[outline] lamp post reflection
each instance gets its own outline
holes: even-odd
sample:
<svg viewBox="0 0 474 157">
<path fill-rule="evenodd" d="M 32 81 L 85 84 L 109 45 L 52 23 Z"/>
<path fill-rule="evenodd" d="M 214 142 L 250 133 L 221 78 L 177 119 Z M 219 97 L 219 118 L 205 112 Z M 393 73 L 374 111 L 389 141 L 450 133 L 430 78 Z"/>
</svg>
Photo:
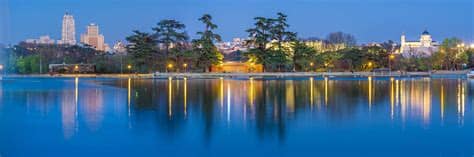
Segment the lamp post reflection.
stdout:
<svg viewBox="0 0 474 157">
<path fill-rule="evenodd" d="M 325 102 L 325 105 L 328 105 L 328 77 L 324 77 L 324 85 L 325 99 L 324 98 Z"/>
<path fill-rule="evenodd" d="M 131 115 L 131 79 L 129 76 L 128 80 L 127 85 L 128 83 L 127 90 L 127 98 L 128 102 L 127 106 L 128 110 L 127 108 L 128 112 L 128 117 L 132 116 Z"/>
<path fill-rule="evenodd" d="M 310 77 L 310 106 L 312 111 L 313 107 L 314 95 L 314 83 L 313 79 L 314 81 L 313 77 Z"/>
<path fill-rule="evenodd" d="M 170 76 L 168 79 L 168 116 L 171 117 L 172 115 L 172 79 Z"/>
<path fill-rule="evenodd" d="M 186 118 L 187 115 L 187 78 L 185 77 L 183 78 L 184 82 L 184 112 Z"/>
</svg>

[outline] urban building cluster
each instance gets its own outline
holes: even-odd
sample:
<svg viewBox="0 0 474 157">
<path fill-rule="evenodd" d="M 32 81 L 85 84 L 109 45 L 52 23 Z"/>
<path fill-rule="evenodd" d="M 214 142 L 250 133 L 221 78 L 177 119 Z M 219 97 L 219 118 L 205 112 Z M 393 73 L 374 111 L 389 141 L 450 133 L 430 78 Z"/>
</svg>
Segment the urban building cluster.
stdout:
<svg viewBox="0 0 474 157">
<path fill-rule="evenodd" d="M 105 44 L 105 39 L 104 35 L 100 34 L 99 27 L 97 24 L 93 23 L 89 24 L 86 28 L 86 32 L 80 35 L 80 41 L 77 43 L 76 36 L 75 20 L 73 15 L 69 13 L 65 13 L 62 19 L 61 39 L 57 41 L 53 39 L 48 35 L 41 36 L 37 39 L 26 39 L 24 43 L 37 44 L 48 44 L 71 45 L 80 45 L 89 46 L 99 51 L 122 54 L 126 53 L 125 49 L 125 45 L 120 41 L 116 42 L 112 48 L 106 43 Z"/>
<path fill-rule="evenodd" d="M 75 21 L 73 15 L 66 12 L 62 19 L 62 24 L 61 39 L 56 41 L 47 35 L 41 36 L 37 39 L 29 39 L 25 40 L 26 43 L 39 44 L 60 44 L 89 46 L 99 51 L 107 52 L 117 54 L 126 54 L 126 44 L 118 40 L 111 48 L 105 41 L 105 37 L 100 33 L 99 25 L 92 23 L 87 26 L 85 31 L 82 35 L 81 33 L 79 43 L 76 39 L 76 34 Z M 410 56 L 429 56 L 438 51 L 439 43 L 434 41 L 430 33 L 426 30 L 421 33 L 419 40 L 415 41 L 407 40 L 405 33 L 401 34 L 400 42 L 394 46 L 398 48 L 392 52 L 409 57 Z M 245 52 L 249 47 L 245 44 L 246 38 L 235 38 L 231 41 L 227 41 L 216 43 L 217 48 L 224 54 L 230 54 L 237 51 Z M 302 40 L 305 44 L 319 51 L 333 51 L 345 48 L 344 45 L 325 44 L 324 40 Z M 370 45 L 376 45 L 379 43 L 371 43 Z M 286 43 L 286 46 L 290 46 L 290 43 Z"/>
</svg>

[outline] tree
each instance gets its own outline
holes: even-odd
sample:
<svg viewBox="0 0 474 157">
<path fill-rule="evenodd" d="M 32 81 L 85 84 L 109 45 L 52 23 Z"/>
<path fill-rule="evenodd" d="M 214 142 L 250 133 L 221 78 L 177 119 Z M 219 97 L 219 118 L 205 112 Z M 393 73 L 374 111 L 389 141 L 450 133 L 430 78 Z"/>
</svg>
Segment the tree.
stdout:
<svg viewBox="0 0 474 157">
<path fill-rule="evenodd" d="M 295 69 L 295 70 L 302 71 L 307 71 L 310 67 L 315 65 L 316 59 L 316 51 L 312 48 L 308 46 L 304 43 L 299 41 L 295 41 L 292 45 L 294 51 L 293 54 L 292 59 Z"/>
<path fill-rule="evenodd" d="M 152 68 L 153 58 L 153 56 L 156 52 L 155 47 L 156 49 L 156 42 L 157 44 L 155 37 L 151 35 L 148 33 L 137 31 L 133 31 L 133 35 L 127 37 L 126 40 L 131 44 L 128 44 L 126 48 L 127 48 L 128 53 L 132 55 L 135 66 L 137 66 L 138 70 L 142 72 L 146 71 L 151 72 Z"/>
<path fill-rule="evenodd" d="M 155 28 L 152 28 L 155 32 L 156 41 L 163 46 L 165 59 L 170 59 L 174 60 L 179 65 L 182 59 L 182 54 L 185 44 L 189 38 L 187 34 L 184 30 L 185 29 L 185 25 L 175 20 L 161 20 L 157 25 Z"/>
<path fill-rule="evenodd" d="M 283 14 L 284 13 L 279 12 L 276 19 L 270 19 L 274 22 L 270 28 L 271 38 L 274 41 L 271 46 L 274 51 L 273 52 L 274 54 L 272 55 L 279 71 L 285 66 L 285 63 L 289 62 L 290 54 L 291 53 L 289 49 L 289 47 L 283 47 L 283 43 L 290 43 L 295 41 L 296 39 L 296 33 L 288 31 L 289 25 L 287 22 L 287 15 Z"/>
<path fill-rule="evenodd" d="M 467 63 L 467 56 L 462 54 L 464 54 L 464 49 L 458 46 L 463 42 L 460 39 L 456 38 L 446 38 L 442 43 L 439 48 L 439 52 L 436 53 L 443 53 L 441 54 L 440 54 L 442 62 L 443 63 L 441 67 L 443 67 L 448 70 L 458 69 L 459 64 L 463 64 Z"/>
<path fill-rule="evenodd" d="M 342 48 L 347 47 L 352 47 L 356 46 L 356 42 L 357 43 L 355 38 L 353 35 L 341 32 L 333 32 L 328 35 L 326 39 L 328 43 L 333 45 L 336 46 L 336 49 L 341 49 L 336 45 L 342 45 Z"/>
<path fill-rule="evenodd" d="M 273 21 L 273 20 L 263 17 L 256 17 L 253 19 L 257 22 L 254 23 L 254 28 L 251 28 L 245 31 L 249 33 L 248 38 L 249 36 L 250 40 L 247 40 L 247 44 L 251 47 L 256 47 L 254 48 L 249 50 L 245 55 L 249 57 L 255 58 L 255 62 L 263 64 L 264 71 L 266 70 L 266 66 L 270 64 L 271 64 L 269 55 L 267 52 L 267 44 L 270 43 L 271 39 L 271 29 Z"/>
<path fill-rule="evenodd" d="M 255 48 L 250 50 L 247 54 L 252 56 L 256 58 L 258 63 L 262 63 L 265 71 L 267 66 L 273 67 L 277 67 L 279 71 L 285 65 L 291 61 L 291 52 L 288 46 L 286 48 L 283 43 L 289 43 L 296 40 L 296 33 L 288 31 L 289 24 L 287 24 L 287 15 L 281 13 L 277 13 L 278 18 L 274 19 L 272 18 L 258 17 L 254 18 L 255 22 L 254 27 L 247 30 L 251 39 L 247 41 L 248 45 L 255 47 Z"/>
<path fill-rule="evenodd" d="M 220 42 L 221 40 L 221 36 L 213 32 L 214 30 L 218 28 L 218 26 L 212 22 L 212 16 L 208 14 L 204 14 L 201 18 L 197 19 L 200 21 L 205 25 L 205 30 L 202 32 L 197 32 L 197 34 L 201 36 L 200 38 L 193 41 L 193 50 L 199 54 L 198 65 L 204 68 L 205 72 L 209 72 L 212 64 L 213 65 L 221 64 L 223 59 L 223 55 L 219 52 L 217 48 L 214 44 L 214 42 Z"/>
</svg>

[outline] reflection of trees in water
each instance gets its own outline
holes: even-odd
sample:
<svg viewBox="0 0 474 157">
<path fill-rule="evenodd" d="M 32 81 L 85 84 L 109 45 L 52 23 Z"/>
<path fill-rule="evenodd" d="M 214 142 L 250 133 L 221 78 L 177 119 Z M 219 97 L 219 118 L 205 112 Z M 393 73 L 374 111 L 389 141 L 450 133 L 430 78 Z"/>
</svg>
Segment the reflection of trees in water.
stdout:
<svg viewBox="0 0 474 157">
<path fill-rule="evenodd" d="M 238 121 L 245 121 L 244 125 L 250 126 L 255 125 L 257 136 L 261 139 L 276 137 L 280 140 L 284 140 L 288 131 L 291 127 L 292 121 L 296 121 L 301 116 L 311 114 L 318 118 L 332 122 L 331 124 L 362 117 L 366 117 L 375 112 L 380 113 L 386 112 L 388 116 L 400 117 L 407 112 L 416 112 L 415 115 L 424 118 L 431 116 L 431 99 L 438 99 L 437 93 L 432 93 L 433 90 L 438 91 L 442 83 L 446 94 L 445 104 L 449 102 L 456 102 L 456 91 L 459 85 L 454 81 L 449 80 L 443 83 L 439 81 L 413 80 L 396 81 L 375 79 L 370 81 L 364 80 L 335 80 L 331 79 L 325 80 L 318 79 L 290 80 L 249 80 L 205 79 L 187 80 L 187 94 L 184 94 L 184 80 L 133 80 L 132 103 L 134 127 L 139 127 L 146 122 L 153 122 L 154 126 L 165 132 L 168 137 L 176 136 L 183 129 L 188 118 L 201 120 L 202 123 L 197 122 L 190 127 L 202 127 L 203 136 L 207 142 L 211 141 L 215 130 L 222 123 L 231 115 L 233 121 L 231 125 L 238 125 Z M 121 86 L 127 88 L 126 83 L 122 82 Z M 156 116 L 155 120 L 150 120 L 151 116 Z M 405 105 L 401 102 L 409 102 Z M 422 111 L 416 111 L 421 107 Z M 468 88 L 471 93 L 472 88 Z M 453 105 L 454 110 L 457 105 Z M 227 91 L 228 87 L 231 92 Z"/>
</svg>

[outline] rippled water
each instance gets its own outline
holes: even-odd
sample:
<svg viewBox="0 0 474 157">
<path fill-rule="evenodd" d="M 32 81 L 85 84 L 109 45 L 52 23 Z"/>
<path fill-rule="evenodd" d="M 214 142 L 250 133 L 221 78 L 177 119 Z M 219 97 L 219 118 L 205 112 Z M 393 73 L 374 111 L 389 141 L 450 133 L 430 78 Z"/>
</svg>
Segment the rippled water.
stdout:
<svg viewBox="0 0 474 157">
<path fill-rule="evenodd" d="M 275 79 L 165 79 L 158 80 L 128 79 L 99 79 L 73 78 L 69 79 L 13 78 L 0 80 L 0 157 L 21 156 L 463 156 L 472 157 L 474 153 L 474 122 L 473 110 L 474 80 L 458 78 L 444 79 L 416 78 L 310 78 Z"/>
</svg>

